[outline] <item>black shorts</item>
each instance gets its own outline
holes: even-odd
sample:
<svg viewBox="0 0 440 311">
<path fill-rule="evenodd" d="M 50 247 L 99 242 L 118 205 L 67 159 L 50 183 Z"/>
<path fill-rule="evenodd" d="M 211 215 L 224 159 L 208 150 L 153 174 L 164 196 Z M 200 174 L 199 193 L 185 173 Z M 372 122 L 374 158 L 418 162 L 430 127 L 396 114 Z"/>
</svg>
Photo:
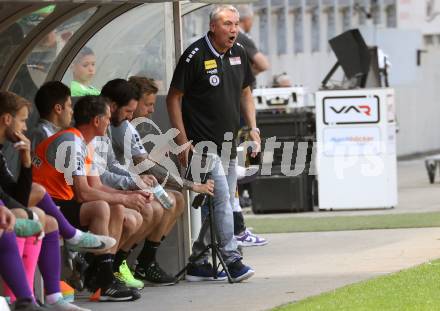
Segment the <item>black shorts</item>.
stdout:
<svg viewBox="0 0 440 311">
<path fill-rule="evenodd" d="M 60 207 L 60 210 L 68 221 L 72 226 L 83 231 L 87 231 L 88 229 L 87 227 L 83 226 L 81 226 L 80 217 L 80 212 L 82 203 L 80 203 L 73 199 L 71 200 L 65 200 L 53 199 L 56 205 Z"/>
</svg>

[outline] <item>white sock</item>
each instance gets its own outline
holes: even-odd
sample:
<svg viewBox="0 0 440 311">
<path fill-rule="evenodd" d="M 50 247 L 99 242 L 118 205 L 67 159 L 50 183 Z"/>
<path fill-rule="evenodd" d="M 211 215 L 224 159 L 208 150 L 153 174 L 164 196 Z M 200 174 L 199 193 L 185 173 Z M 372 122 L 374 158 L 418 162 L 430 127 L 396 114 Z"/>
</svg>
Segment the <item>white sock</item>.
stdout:
<svg viewBox="0 0 440 311">
<path fill-rule="evenodd" d="M 52 294 L 46 296 L 46 302 L 49 304 L 53 304 L 57 302 L 60 298 L 62 299 L 63 297 L 61 293 L 59 292 Z"/>
<path fill-rule="evenodd" d="M 239 198 L 237 197 L 235 197 L 234 200 L 233 212 L 241 212 L 242 210 L 241 205 L 240 207 Z"/>
<path fill-rule="evenodd" d="M 77 229 L 76 230 L 75 234 L 72 238 L 65 240 L 67 241 L 71 244 L 78 244 L 83 234 L 83 232 Z"/>
</svg>

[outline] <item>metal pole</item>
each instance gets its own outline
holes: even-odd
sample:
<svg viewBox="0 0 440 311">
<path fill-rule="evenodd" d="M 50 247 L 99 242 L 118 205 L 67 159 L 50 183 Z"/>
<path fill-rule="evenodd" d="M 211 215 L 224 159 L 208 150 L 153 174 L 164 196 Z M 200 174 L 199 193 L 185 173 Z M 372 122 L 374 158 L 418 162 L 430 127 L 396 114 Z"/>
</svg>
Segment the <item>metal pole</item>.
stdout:
<svg viewBox="0 0 440 311">
<path fill-rule="evenodd" d="M 177 1 L 173 3 L 173 17 L 174 31 L 175 53 L 175 59 L 176 63 L 177 63 L 183 51 L 182 29 L 181 5 L 181 4 Z"/>
<path fill-rule="evenodd" d="M 221 255 L 217 253 L 218 247 L 217 246 L 216 236 L 216 232 L 214 229 L 214 217 L 213 215 L 214 211 L 213 204 L 213 200 L 212 196 L 208 196 L 209 215 L 209 219 L 211 246 L 212 257 L 213 267 L 213 279 L 217 279 L 218 275 L 217 260 L 217 254 L 221 257 Z"/>
</svg>

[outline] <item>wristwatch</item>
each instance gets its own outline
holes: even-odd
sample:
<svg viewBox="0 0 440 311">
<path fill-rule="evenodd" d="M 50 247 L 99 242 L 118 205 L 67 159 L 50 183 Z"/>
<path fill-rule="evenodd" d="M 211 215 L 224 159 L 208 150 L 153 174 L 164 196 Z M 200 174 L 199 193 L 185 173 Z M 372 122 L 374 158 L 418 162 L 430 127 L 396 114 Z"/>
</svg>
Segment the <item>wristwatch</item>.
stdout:
<svg viewBox="0 0 440 311">
<path fill-rule="evenodd" d="M 257 127 L 253 127 L 255 128 L 251 128 L 250 131 L 254 131 L 258 133 L 260 136 L 260 129 Z"/>
</svg>

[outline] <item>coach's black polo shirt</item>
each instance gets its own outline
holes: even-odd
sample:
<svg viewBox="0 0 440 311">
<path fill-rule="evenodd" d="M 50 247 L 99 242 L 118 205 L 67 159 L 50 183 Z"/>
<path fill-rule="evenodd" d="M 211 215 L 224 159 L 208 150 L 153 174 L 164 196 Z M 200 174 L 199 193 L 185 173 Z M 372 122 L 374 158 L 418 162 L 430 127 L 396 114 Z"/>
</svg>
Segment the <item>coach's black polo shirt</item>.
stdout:
<svg viewBox="0 0 440 311">
<path fill-rule="evenodd" d="M 172 79 L 171 86 L 183 92 L 182 108 L 183 120 L 188 139 L 193 140 L 194 145 L 201 141 L 211 141 L 216 144 L 219 152 L 223 141 L 225 132 L 232 132 L 234 136 L 234 141 L 239 127 L 240 109 L 240 100 L 243 89 L 251 85 L 254 80 L 246 54 L 242 46 L 236 43 L 223 55 L 219 54 L 212 45 L 207 34 L 189 46 L 180 58 Z M 236 150 L 234 142 L 231 158 L 236 157 Z"/>
</svg>

